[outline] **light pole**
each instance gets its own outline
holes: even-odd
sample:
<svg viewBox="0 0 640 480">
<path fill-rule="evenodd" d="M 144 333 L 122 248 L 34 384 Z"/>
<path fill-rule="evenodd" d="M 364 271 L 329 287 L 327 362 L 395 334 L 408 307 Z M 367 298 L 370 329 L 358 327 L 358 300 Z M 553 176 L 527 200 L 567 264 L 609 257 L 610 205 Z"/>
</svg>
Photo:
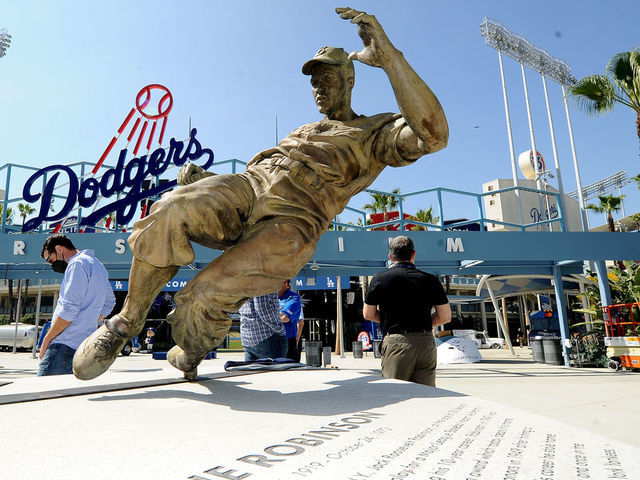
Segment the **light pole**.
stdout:
<svg viewBox="0 0 640 480">
<path fill-rule="evenodd" d="M 0 58 L 4 57 L 6 55 L 6 51 L 9 47 L 11 43 L 11 39 L 12 37 L 7 31 L 4 27 L 3 29 L 0 29 Z"/>
<path fill-rule="evenodd" d="M 545 97 L 555 163 L 556 174 L 558 181 L 558 189 L 561 194 L 564 192 L 555 142 L 555 136 L 549 103 L 546 82 L 546 77 L 558 83 L 561 87 L 566 110 L 576 178 L 581 211 L 584 220 L 586 218 L 583 194 L 573 138 L 573 134 L 568 109 L 566 102 L 565 87 L 575 84 L 576 80 L 571 73 L 569 65 L 564 61 L 552 56 L 545 50 L 533 45 L 523 36 L 509 31 L 501 22 L 485 17 L 481 25 L 481 33 L 488 45 L 498 51 L 500 56 L 503 53 L 521 64 L 525 89 L 525 96 L 527 96 L 526 81 L 524 74 L 524 65 L 541 74 Z M 535 152 L 535 142 L 532 131 L 530 132 L 532 147 L 532 152 Z M 528 97 L 527 99 L 527 108 L 529 112 Z M 585 223 L 584 230 L 588 229 Z M 531 120 L 529 119 L 531 131 Z M 518 183 L 514 181 L 514 185 Z"/>
</svg>

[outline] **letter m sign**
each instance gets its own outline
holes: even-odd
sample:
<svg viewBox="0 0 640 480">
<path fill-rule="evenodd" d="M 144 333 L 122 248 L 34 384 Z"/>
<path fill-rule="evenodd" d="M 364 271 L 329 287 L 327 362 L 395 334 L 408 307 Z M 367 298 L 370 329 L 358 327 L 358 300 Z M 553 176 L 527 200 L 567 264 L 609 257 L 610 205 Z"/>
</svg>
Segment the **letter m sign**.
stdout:
<svg viewBox="0 0 640 480">
<path fill-rule="evenodd" d="M 446 241 L 446 251 L 447 253 L 456 252 L 464 252 L 464 249 L 462 240 L 459 236 L 455 238 L 447 238 Z"/>
</svg>

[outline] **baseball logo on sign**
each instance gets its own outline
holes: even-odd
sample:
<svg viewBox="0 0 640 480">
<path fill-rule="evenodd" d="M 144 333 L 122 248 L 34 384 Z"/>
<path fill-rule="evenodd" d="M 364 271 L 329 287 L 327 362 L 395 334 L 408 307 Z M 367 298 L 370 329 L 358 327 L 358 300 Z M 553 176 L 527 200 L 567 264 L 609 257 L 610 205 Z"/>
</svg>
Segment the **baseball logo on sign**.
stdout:
<svg viewBox="0 0 640 480">
<path fill-rule="evenodd" d="M 136 97 L 136 106 L 132 108 L 113 137 L 93 169 L 91 173 L 96 174 L 113 147 L 137 111 L 140 115 L 136 119 L 127 138 L 127 146 L 136 134 L 142 121 L 142 126 L 137 139 L 133 152 L 134 156 L 138 154 L 149 123 L 151 121 L 151 128 L 146 147 L 147 151 L 150 151 L 155 135 L 158 120 L 163 120 L 158 138 L 158 145 L 162 144 L 168 117 L 173 105 L 173 98 L 170 92 L 165 86 L 158 84 L 151 84 L 142 88 L 138 93 Z M 152 102 L 152 97 L 160 97 L 154 102 Z"/>
</svg>

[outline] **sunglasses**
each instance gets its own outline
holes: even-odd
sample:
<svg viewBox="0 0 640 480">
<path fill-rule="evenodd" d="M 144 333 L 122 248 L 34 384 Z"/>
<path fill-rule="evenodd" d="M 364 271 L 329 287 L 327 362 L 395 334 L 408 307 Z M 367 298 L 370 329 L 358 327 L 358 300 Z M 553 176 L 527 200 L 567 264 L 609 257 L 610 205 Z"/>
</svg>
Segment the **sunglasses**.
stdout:
<svg viewBox="0 0 640 480">
<path fill-rule="evenodd" d="M 50 264 L 53 263 L 49 261 L 52 256 L 56 254 L 55 250 L 49 254 L 46 259 L 46 262 Z"/>
</svg>

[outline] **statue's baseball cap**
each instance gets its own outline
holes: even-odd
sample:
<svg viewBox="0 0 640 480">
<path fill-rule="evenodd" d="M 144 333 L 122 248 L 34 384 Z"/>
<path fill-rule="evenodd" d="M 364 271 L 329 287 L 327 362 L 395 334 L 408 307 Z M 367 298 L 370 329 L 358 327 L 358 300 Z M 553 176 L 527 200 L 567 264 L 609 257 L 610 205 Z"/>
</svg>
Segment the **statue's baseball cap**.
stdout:
<svg viewBox="0 0 640 480">
<path fill-rule="evenodd" d="M 305 63 L 302 67 L 302 73 L 306 75 L 310 75 L 313 68 L 317 63 L 322 63 L 339 66 L 347 66 L 353 71 L 353 62 L 348 58 L 349 54 L 344 49 L 337 47 L 324 46 L 316 52 L 313 58 Z"/>
</svg>

